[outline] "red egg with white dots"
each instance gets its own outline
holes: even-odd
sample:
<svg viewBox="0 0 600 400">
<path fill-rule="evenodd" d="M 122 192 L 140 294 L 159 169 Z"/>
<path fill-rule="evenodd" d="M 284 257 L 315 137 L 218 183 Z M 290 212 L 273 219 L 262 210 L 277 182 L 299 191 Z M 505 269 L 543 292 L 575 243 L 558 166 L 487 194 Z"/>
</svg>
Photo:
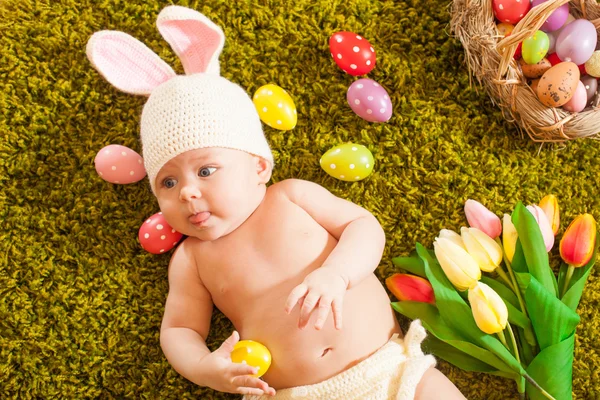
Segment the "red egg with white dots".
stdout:
<svg viewBox="0 0 600 400">
<path fill-rule="evenodd" d="M 367 74 L 375 67 L 376 61 L 376 54 L 374 49 L 369 42 L 361 36 L 351 32 L 343 31 L 335 33 L 330 37 L 329 44 L 330 51 L 333 58 L 337 65 L 343 70 L 349 74 L 356 76 Z"/>
<path fill-rule="evenodd" d="M 125 146 L 112 144 L 101 149 L 97 154 L 94 160 L 96 170 L 101 178 L 111 183 L 120 184 L 127 184 L 137 182 L 143 179 L 146 175 L 142 157 L 135 151 Z"/>
<path fill-rule="evenodd" d="M 527 13 L 531 7 L 530 0 L 493 0 L 492 2 L 494 15 L 498 21 L 516 25 Z"/>
<path fill-rule="evenodd" d="M 161 212 L 153 215 L 146 220 L 139 229 L 138 238 L 143 248 L 147 251 L 154 254 L 161 254 L 167 252 L 176 246 L 183 236 L 169 225 L 164 218 Z"/>
</svg>

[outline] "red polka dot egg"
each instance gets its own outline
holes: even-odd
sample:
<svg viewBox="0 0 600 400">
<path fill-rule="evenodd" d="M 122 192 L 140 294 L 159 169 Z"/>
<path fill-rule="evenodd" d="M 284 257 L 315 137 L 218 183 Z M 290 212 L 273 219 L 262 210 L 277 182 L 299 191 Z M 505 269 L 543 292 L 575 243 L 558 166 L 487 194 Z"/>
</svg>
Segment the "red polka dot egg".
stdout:
<svg viewBox="0 0 600 400">
<path fill-rule="evenodd" d="M 342 31 L 335 33 L 330 37 L 329 44 L 331 54 L 334 60 L 339 67 L 346 72 L 354 76 L 363 75 L 368 73 L 375 67 L 376 59 L 376 54 L 374 49 L 366 39 L 354 33 Z"/>
<path fill-rule="evenodd" d="M 144 178 L 146 175 L 142 157 L 135 151 L 125 146 L 112 144 L 102 148 L 97 154 L 94 161 L 96 170 L 101 178 L 111 183 L 120 184 L 127 184 L 137 182 Z"/>
<path fill-rule="evenodd" d="M 493 0 L 492 4 L 495 17 L 501 22 L 507 23 L 515 25 L 527 14 L 531 7 L 530 0 Z"/>
<path fill-rule="evenodd" d="M 160 212 L 153 215 L 145 221 L 139 229 L 138 238 L 143 248 L 147 251 L 154 254 L 161 254 L 170 250 L 176 246 L 183 236 L 168 224 Z"/>
</svg>

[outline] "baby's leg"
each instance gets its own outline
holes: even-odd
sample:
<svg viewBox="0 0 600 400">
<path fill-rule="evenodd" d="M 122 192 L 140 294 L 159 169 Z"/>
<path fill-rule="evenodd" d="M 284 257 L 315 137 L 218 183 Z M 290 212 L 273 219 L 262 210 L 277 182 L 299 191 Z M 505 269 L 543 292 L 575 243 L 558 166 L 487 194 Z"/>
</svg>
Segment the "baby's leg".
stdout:
<svg viewBox="0 0 600 400">
<path fill-rule="evenodd" d="M 415 396 L 415 400 L 462 400 L 466 399 L 451 381 L 447 377 L 434 367 L 432 367 L 426 371 L 417 386 Z"/>
</svg>

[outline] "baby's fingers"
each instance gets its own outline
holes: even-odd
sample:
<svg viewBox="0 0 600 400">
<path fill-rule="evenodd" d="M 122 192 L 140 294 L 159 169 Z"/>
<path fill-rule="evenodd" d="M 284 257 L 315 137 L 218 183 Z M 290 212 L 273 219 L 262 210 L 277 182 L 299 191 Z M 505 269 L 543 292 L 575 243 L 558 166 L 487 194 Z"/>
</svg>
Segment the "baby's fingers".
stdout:
<svg viewBox="0 0 600 400">
<path fill-rule="evenodd" d="M 301 328 L 305 328 L 309 321 L 311 313 L 312 313 L 320 299 L 320 295 L 313 292 L 309 292 L 304 299 L 300 314 L 299 327 Z"/>
<path fill-rule="evenodd" d="M 319 305 L 317 313 L 317 319 L 315 325 L 315 329 L 319 330 L 323 328 L 329 314 L 332 304 L 332 299 L 322 296 L 319 301 Z"/>
<path fill-rule="evenodd" d="M 265 393 L 274 393 L 274 389 L 270 388 L 268 384 L 260 379 L 249 375 L 240 375 L 233 378 L 230 382 L 235 386 L 237 392 L 242 394 L 249 395 L 261 395 Z"/>
<path fill-rule="evenodd" d="M 308 288 L 306 284 L 300 284 L 294 288 L 288 297 L 285 304 L 285 311 L 289 314 L 296 305 L 300 299 L 304 297 L 308 291 Z"/>
<path fill-rule="evenodd" d="M 340 297 L 333 300 L 332 305 L 332 306 L 335 328 L 339 330 L 342 329 L 342 319 L 343 297 Z"/>
</svg>

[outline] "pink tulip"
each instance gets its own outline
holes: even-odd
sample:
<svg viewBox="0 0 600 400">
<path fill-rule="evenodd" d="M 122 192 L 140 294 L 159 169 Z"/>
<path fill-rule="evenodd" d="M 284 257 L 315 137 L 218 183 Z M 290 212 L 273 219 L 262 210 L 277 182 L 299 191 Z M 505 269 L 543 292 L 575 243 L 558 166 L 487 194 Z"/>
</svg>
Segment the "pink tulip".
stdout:
<svg viewBox="0 0 600 400">
<path fill-rule="evenodd" d="M 526 207 L 529 212 L 533 215 L 537 222 L 540 228 L 543 238 L 546 249 L 549 252 L 552 248 L 554 244 L 554 235 L 551 224 L 543 210 L 539 206 L 535 205 L 530 205 Z"/>
<path fill-rule="evenodd" d="M 474 200 L 470 199 L 465 202 L 464 209 L 469 225 L 482 231 L 492 238 L 496 238 L 499 237 L 502 231 L 502 224 L 500 218 L 480 203 Z"/>
</svg>

